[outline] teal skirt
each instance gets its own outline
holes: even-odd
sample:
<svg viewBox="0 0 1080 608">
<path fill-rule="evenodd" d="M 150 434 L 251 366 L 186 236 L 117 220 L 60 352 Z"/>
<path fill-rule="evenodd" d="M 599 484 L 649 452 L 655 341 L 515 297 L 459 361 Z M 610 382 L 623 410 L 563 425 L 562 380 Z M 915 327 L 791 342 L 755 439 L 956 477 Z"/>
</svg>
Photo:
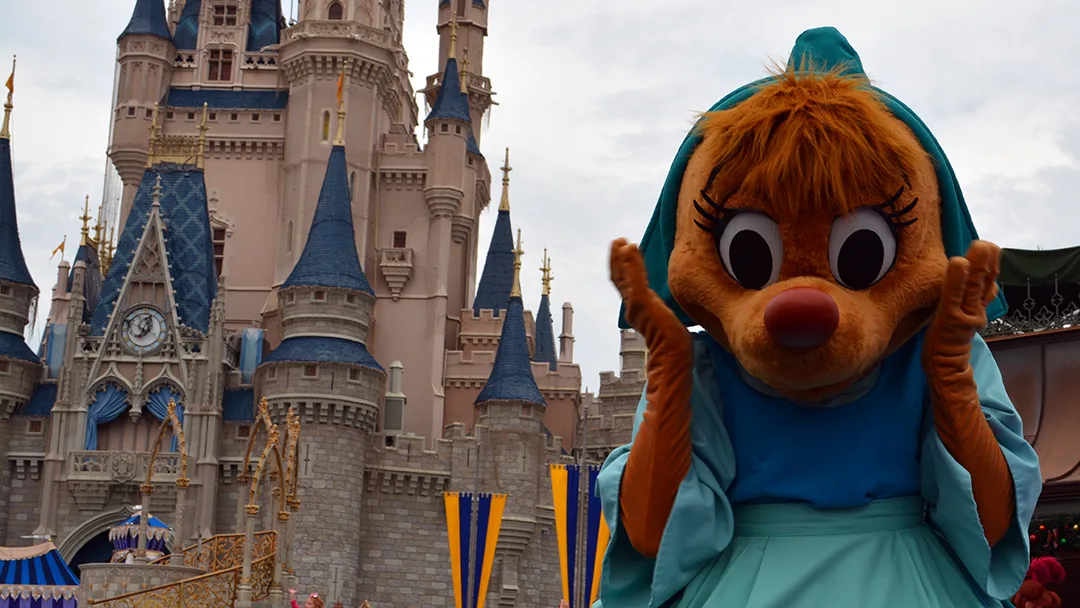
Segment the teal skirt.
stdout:
<svg viewBox="0 0 1080 608">
<path fill-rule="evenodd" d="M 735 535 L 727 550 L 705 567 L 670 605 L 680 608 L 965 608 L 1009 606 L 981 594 L 936 533 L 927 526 L 921 496 L 878 501 L 861 508 L 823 510 L 803 504 L 778 504 L 739 506 L 734 509 Z"/>
</svg>

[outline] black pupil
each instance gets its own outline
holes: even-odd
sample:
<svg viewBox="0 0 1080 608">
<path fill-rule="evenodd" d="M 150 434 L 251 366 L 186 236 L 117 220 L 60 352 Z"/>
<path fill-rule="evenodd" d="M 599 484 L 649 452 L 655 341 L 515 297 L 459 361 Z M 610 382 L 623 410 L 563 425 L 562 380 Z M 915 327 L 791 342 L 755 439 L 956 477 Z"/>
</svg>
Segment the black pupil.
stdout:
<svg viewBox="0 0 1080 608">
<path fill-rule="evenodd" d="M 740 231 L 734 235 L 730 243 L 729 258 L 733 277 L 744 287 L 748 289 L 763 289 L 768 283 L 772 276 L 773 264 L 773 254 L 765 238 L 758 232 L 749 229 Z"/>
<path fill-rule="evenodd" d="M 852 233 L 842 245 L 837 258 L 837 275 L 841 282 L 846 286 L 852 289 L 864 289 L 870 287 L 878 277 L 883 267 L 885 255 L 884 246 L 880 237 L 876 232 L 868 229 L 863 229 Z"/>
</svg>

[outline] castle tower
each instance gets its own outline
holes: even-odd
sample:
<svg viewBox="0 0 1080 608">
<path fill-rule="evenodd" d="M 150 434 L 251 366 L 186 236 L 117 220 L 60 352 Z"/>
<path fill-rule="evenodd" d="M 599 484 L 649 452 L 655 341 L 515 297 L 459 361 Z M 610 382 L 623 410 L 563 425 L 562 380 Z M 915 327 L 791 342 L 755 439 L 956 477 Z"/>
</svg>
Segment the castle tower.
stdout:
<svg viewBox="0 0 1080 608">
<path fill-rule="evenodd" d="M 95 237 L 90 237 L 89 195 L 84 204 L 83 216 L 79 217 L 83 223 L 81 231 L 80 243 L 73 262 L 83 262 L 86 269 L 82 293 L 83 301 L 82 323 L 89 323 L 92 315 L 98 303 L 103 283 L 103 277 L 99 242 L 101 237 L 100 232 L 100 223 L 96 226 Z M 67 291 L 70 292 L 74 284 L 75 272 L 73 267 L 67 279 Z"/>
<path fill-rule="evenodd" d="M 483 117 L 490 107 L 496 104 L 493 100 L 494 92 L 489 78 L 483 75 L 484 44 L 488 29 L 488 0 L 439 0 L 439 7 L 437 28 L 440 38 L 440 66 L 449 58 L 460 58 L 467 68 L 466 75 L 461 78 L 473 124 L 480 125 Z M 433 104 L 444 84 L 439 73 L 428 77 L 426 87 L 423 91 L 429 105 Z"/>
<path fill-rule="evenodd" d="M 515 257 L 511 291 L 494 364 L 486 385 L 477 398 L 478 424 L 475 434 L 480 444 L 480 474 L 483 491 L 508 494 L 503 523 L 498 542 L 501 557 L 500 588 L 496 590 L 500 605 L 519 605 L 514 601 L 520 578 L 527 566 L 526 550 L 538 535 L 536 508 L 542 498 L 541 481 L 547 476 L 537 474 L 549 461 L 543 420 L 547 406 L 534 378 L 526 336 L 520 285 L 520 257 L 522 253 L 520 233 L 513 253 Z"/>
<path fill-rule="evenodd" d="M 118 38 L 119 83 L 113 115 L 113 129 L 109 152 L 109 156 L 120 175 L 124 187 L 121 200 L 120 225 L 126 225 L 126 218 L 146 167 L 149 152 L 147 134 L 152 121 L 154 108 L 164 97 L 171 83 L 176 50 L 168 25 L 163 0 L 136 0 L 131 20 Z"/>
<path fill-rule="evenodd" d="M 296 513 L 295 563 L 300 581 L 356 580 L 360 572 L 355 552 L 341 551 L 341 542 L 352 543 L 361 536 L 361 508 L 356 482 L 363 479 L 369 436 L 377 430 L 386 383 L 386 373 L 366 347 L 375 299 L 358 258 L 350 202 L 344 135 L 344 106 L 338 110 L 338 128 L 304 249 L 298 262 L 278 292 L 283 328 L 283 339 L 256 371 L 256 397 L 265 397 L 273 417 L 280 422 L 292 406 L 304 422 L 303 462 L 301 466 L 301 493 L 308 495 L 304 509 Z M 346 585 L 340 599 L 344 605 L 356 605 L 356 586 Z"/>
<path fill-rule="evenodd" d="M 6 454 L 14 430 L 10 418 L 16 408 L 22 408 L 30 399 L 41 376 L 40 358 L 28 347 L 23 337 L 23 332 L 35 309 L 38 290 L 28 270 L 21 247 L 15 200 L 11 150 L 10 118 L 13 107 L 10 91 L 4 106 L 3 122 L 0 126 L 0 454 Z M 10 491 L 2 491 L 0 498 L 0 513 L 6 513 Z M 7 488 L 12 488 L 6 470 L 0 473 L 0 484 Z M 6 537 L 6 520 L 0 527 L 0 538 Z"/>
</svg>

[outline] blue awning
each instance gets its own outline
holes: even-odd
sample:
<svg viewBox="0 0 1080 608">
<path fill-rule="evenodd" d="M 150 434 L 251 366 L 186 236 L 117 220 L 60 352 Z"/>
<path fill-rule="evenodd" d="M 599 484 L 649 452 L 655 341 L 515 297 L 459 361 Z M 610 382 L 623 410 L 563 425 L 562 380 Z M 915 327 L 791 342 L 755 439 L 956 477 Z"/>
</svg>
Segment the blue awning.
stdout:
<svg viewBox="0 0 1080 608">
<path fill-rule="evenodd" d="M 15 587 L 77 587 L 80 581 L 69 568 L 52 543 L 48 542 L 34 547 L 20 548 L 0 548 L 0 556 L 8 555 L 13 559 L 0 559 L 0 589 Z"/>
</svg>

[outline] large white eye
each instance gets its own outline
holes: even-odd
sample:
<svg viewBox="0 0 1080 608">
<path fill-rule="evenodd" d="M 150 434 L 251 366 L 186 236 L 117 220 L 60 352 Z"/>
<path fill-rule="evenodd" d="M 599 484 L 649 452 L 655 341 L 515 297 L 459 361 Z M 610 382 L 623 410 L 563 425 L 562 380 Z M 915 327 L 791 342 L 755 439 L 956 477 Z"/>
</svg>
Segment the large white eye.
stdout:
<svg viewBox="0 0 1080 608">
<path fill-rule="evenodd" d="M 727 222 L 717 242 L 717 251 L 726 269 L 733 278 L 746 289 L 760 290 L 773 282 L 777 281 L 783 256 L 782 240 L 777 223 L 763 213 L 752 211 L 743 211 L 738 213 Z"/>
<path fill-rule="evenodd" d="M 891 268 L 895 260 L 897 247 L 894 231 L 883 215 L 873 209 L 861 208 L 835 220 L 831 230 L 829 246 L 829 261 L 835 279 L 842 285 L 853 290 L 865 289 L 881 280 Z"/>
</svg>

